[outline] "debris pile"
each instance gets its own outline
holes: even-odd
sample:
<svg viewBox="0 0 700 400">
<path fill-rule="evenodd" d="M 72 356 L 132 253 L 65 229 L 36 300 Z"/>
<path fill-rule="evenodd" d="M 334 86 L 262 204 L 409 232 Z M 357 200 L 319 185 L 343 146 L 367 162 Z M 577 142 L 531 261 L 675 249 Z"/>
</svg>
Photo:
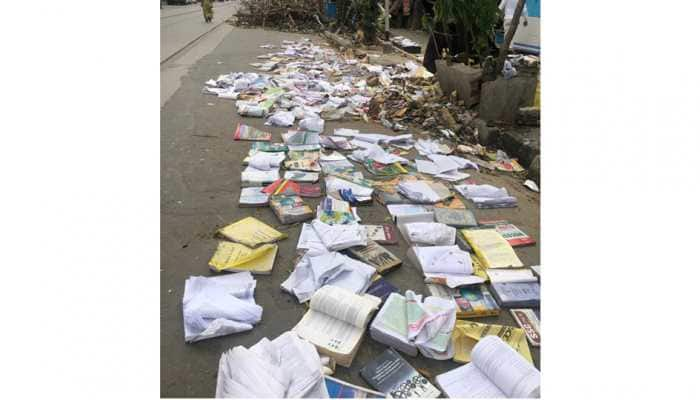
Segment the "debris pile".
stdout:
<svg viewBox="0 0 700 400">
<path fill-rule="evenodd" d="M 324 27 L 319 16 L 323 14 L 321 7 L 323 2 L 316 0 L 241 0 L 241 6 L 235 15 L 237 24 L 241 26 L 270 28 L 290 31 L 307 32 L 317 31 Z"/>
</svg>

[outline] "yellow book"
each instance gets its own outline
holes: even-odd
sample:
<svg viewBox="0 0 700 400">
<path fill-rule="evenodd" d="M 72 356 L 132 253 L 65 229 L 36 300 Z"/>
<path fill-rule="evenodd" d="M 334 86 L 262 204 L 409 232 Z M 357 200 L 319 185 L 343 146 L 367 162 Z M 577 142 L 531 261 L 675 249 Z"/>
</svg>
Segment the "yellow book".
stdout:
<svg viewBox="0 0 700 400">
<path fill-rule="evenodd" d="M 287 234 L 278 231 L 254 217 L 248 217 L 219 229 L 219 234 L 232 241 L 243 244 L 249 247 L 256 247 L 261 244 L 272 243 L 286 238 Z"/>
<path fill-rule="evenodd" d="M 525 332 L 523 329 L 509 326 L 486 324 L 462 320 L 458 320 L 455 325 L 452 336 L 453 345 L 455 352 L 453 359 L 455 362 L 466 363 L 471 361 L 471 351 L 480 339 L 488 335 L 494 335 L 500 338 L 525 358 L 528 362 L 533 363 L 532 357 L 529 349 Z"/>
<path fill-rule="evenodd" d="M 460 230 L 461 233 L 467 241 L 469 245 L 474 251 L 478 258 L 484 268 L 499 268 L 522 267 L 524 266 L 520 259 L 519 259 L 511 246 L 502 236 L 499 232 L 494 229 L 474 229 L 472 230 Z"/>
<path fill-rule="evenodd" d="M 254 274 L 270 274 L 273 267 L 278 248 L 277 244 L 265 244 L 254 249 L 238 243 L 224 242 L 219 243 L 216 251 L 208 263 L 217 273 L 225 270 L 234 272 L 241 271 L 249 271 Z"/>
</svg>

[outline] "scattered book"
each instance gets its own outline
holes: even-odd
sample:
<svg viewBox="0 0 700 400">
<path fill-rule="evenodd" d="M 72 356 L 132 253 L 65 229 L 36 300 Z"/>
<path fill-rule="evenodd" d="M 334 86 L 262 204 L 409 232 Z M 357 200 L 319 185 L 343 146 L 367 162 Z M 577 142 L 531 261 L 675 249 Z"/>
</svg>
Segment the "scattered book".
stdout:
<svg viewBox="0 0 700 400">
<path fill-rule="evenodd" d="M 264 170 L 260 170 L 247 166 L 241 173 L 241 187 L 264 186 L 273 182 L 279 178 L 279 169 Z"/>
<path fill-rule="evenodd" d="M 266 194 L 261 192 L 262 187 L 245 187 L 241 188 L 241 192 L 239 200 L 239 207 L 258 207 L 267 206 L 269 203 L 269 196 Z"/>
<path fill-rule="evenodd" d="M 423 376 L 419 373 L 404 359 L 393 349 L 390 348 L 383 352 L 380 356 L 374 359 L 364 366 L 360 371 L 360 375 L 370 386 L 379 391 L 386 394 L 391 398 L 438 398 L 440 395 L 440 391 L 430 383 L 428 379 Z"/>
<path fill-rule="evenodd" d="M 321 185 L 317 183 L 316 184 L 312 183 L 300 183 L 300 190 L 299 195 L 302 197 L 307 197 L 316 198 L 322 196 L 322 192 Z"/>
<path fill-rule="evenodd" d="M 508 326 L 492 324 L 487 324 L 466 320 L 457 320 L 454 327 L 452 337 L 454 352 L 453 362 L 466 363 L 472 361 L 471 355 L 474 348 L 481 339 L 486 336 L 493 335 L 497 336 L 522 356 L 528 363 L 532 364 L 533 360 L 524 329 L 513 326 Z"/>
<path fill-rule="evenodd" d="M 288 170 L 297 170 L 315 172 L 320 172 L 321 168 L 318 160 L 310 159 L 300 159 L 298 160 L 289 160 L 284 162 L 285 168 Z"/>
<path fill-rule="evenodd" d="M 234 140 L 262 141 L 271 141 L 272 134 L 244 124 L 239 123 L 234 133 Z"/>
<path fill-rule="evenodd" d="M 503 268 L 522 267 L 524 266 L 520 259 L 518 258 L 510 244 L 502 237 L 500 233 L 493 229 L 482 229 L 466 230 L 460 231 L 485 268 Z"/>
<path fill-rule="evenodd" d="M 451 288 L 443 285 L 435 284 L 427 284 L 428 293 L 433 296 L 453 300 L 457 306 L 457 318 L 472 318 L 492 316 L 498 316 L 501 310 L 496 301 L 488 290 L 487 285 L 479 285 L 457 288 Z"/>
<path fill-rule="evenodd" d="M 270 196 L 270 206 L 275 214 L 282 224 L 290 224 L 307 220 L 314 218 L 314 211 L 307 205 L 303 201 L 300 196 Z"/>
<path fill-rule="evenodd" d="M 532 365 L 499 338 L 495 336 L 487 336 L 479 341 L 472 352 L 472 362 L 437 376 L 436 383 L 449 398 L 540 398 L 540 372 Z"/>
<path fill-rule="evenodd" d="M 520 327 L 524 330 L 528 340 L 532 346 L 539 347 L 541 343 L 540 322 L 538 317 L 532 309 L 511 309 L 510 312 L 513 317 Z"/>
<path fill-rule="evenodd" d="M 472 211 L 467 209 L 457 209 L 434 207 L 434 214 L 436 222 L 443 223 L 452 227 L 461 228 L 474 227 L 478 225 L 475 217 Z"/>
<path fill-rule="evenodd" d="M 383 304 L 391 293 L 398 293 L 399 289 L 392 284 L 385 278 L 380 275 L 375 275 L 375 278 L 367 289 L 365 293 L 380 298 Z"/>
<path fill-rule="evenodd" d="M 344 398 L 386 398 L 386 396 L 382 393 L 358 386 L 349 383 L 333 377 L 325 375 L 324 377 L 326 389 L 328 393 L 329 398 L 333 399 Z"/>
<path fill-rule="evenodd" d="M 494 229 L 501 234 L 506 241 L 513 247 L 518 247 L 532 245 L 536 243 L 535 240 L 514 225 L 505 220 L 480 220 L 478 225 Z"/>
<path fill-rule="evenodd" d="M 378 176 L 395 176 L 401 174 L 405 174 L 409 172 L 399 163 L 387 164 L 383 164 L 370 159 L 367 159 L 364 163 L 365 168 L 372 174 Z"/>
<path fill-rule="evenodd" d="M 366 246 L 362 246 L 352 247 L 347 249 L 348 254 L 357 259 L 376 268 L 378 274 L 383 274 L 393 269 L 398 267 L 402 264 L 402 260 L 397 257 L 382 246 L 368 239 Z"/>
<path fill-rule="evenodd" d="M 285 179 L 278 179 L 262 189 L 262 193 L 266 194 L 269 196 L 273 195 L 276 196 L 278 195 L 283 196 L 291 196 L 296 195 L 300 193 L 300 187 L 298 183 Z"/>
<path fill-rule="evenodd" d="M 384 205 L 406 204 L 410 204 L 412 202 L 400 194 L 396 192 L 393 193 L 379 190 L 375 190 L 373 194 L 375 199 L 380 203 Z"/>
<path fill-rule="evenodd" d="M 320 353 L 333 358 L 337 364 L 346 367 L 350 366 L 358 350 L 370 318 L 381 302 L 379 298 L 369 295 L 360 296 L 348 290 L 327 284 L 316 291 L 310 301 L 309 310 L 293 329 L 299 336 L 315 345 Z"/>
<path fill-rule="evenodd" d="M 381 225 L 364 225 L 366 230 L 368 239 L 380 244 L 398 244 L 398 236 L 396 230 L 394 226 L 390 224 L 383 224 Z"/>
<path fill-rule="evenodd" d="M 271 243 L 287 238 L 287 234 L 278 231 L 254 217 L 247 217 L 220 229 L 217 233 L 232 241 L 243 244 L 249 247 L 255 247 L 262 244 Z"/>
<path fill-rule="evenodd" d="M 519 268 L 517 269 L 488 269 L 487 274 L 491 283 L 513 283 L 536 282 L 539 280 L 534 276 L 532 270 L 525 268 Z"/>
<path fill-rule="evenodd" d="M 217 272 L 226 271 L 234 272 L 245 271 L 249 271 L 254 274 L 271 274 L 278 248 L 278 244 L 265 244 L 255 248 L 251 248 L 242 244 L 223 241 L 219 243 L 216 251 L 209 262 L 210 267 Z"/>
<path fill-rule="evenodd" d="M 319 177 L 319 173 L 314 172 L 294 171 L 286 171 L 284 175 L 284 179 L 292 180 L 296 182 L 313 183 L 318 181 Z"/>
<path fill-rule="evenodd" d="M 288 147 L 283 143 L 256 142 L 251 144 L 251 151 L 274 152 L 288 152 Z"/>
<path fill-rule="evenodd" d="M 526 283 L 495 283 L 491 284 L 491 289 L 494 296 L 501 307 L 512 308 L 539 308 L 540 304 L 540 284 L 537 282 L 528 282 Z"/>
</svg>

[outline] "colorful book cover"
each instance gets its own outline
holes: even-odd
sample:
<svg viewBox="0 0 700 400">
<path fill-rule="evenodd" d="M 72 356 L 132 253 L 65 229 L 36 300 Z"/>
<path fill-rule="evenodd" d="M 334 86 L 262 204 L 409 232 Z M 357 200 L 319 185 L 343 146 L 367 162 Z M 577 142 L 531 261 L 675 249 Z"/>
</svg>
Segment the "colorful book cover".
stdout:
<svg viewBox="0 0 700 400">
<path fill-rule="evenodd" d="M 271 196 L 270 201 L 270 206 L 282 224 L 289 224 L 312 219 L 314 216 L 312 209 L 304 203 L 300 196 Z"/>
<path fill-rule="evenodd" d="M 274 152 L 284 152 L 288 151 L 287 146 L 283 143 L 256 142 L 251 144 L 251 151 Z"/>
<path fill-rule="evenodd" d="M 488 290 L 485 284 L 472 287 L 463 287 L 459 289 L 459 296 L 455 298 L 458 308 L 457 316 L 461 318 L 481 317 L 490 316 L 495 316 L 499 315 L 501 310 L 496 301 Z"/>
<path fill-rule="evenodd" d="M 297 195 L 301 193 L 301 189 L 299 184 L 290 180 L 284 179 L 279 179 L 262 189 L 262 193 L 269 195 L 279 195 L 288 196 Z"/>
<path fill-rule="evenodd" d="M 300 190 L 299 195 L 302 197 L 309 197 L 314 198 L 321 197 L 322 195 L 321 185 L 317 183 L 316 184 L 310 183 L 299 183 Z"/>
<path fill-rule="evenodd" d="M 272 134 L 244 124 L 239 123 L 235 131 L 234 136 L 234 140 L 264 141 L 271 141 Z"/>
<path fill-rule="evenodd" d="M 320 158 L 320 151 L 289 151 L 286 157 L 290 160 L 314 160 L 318 161 Z"/>
<path fill-rule="evenodd" d="M 435 204 L 434 207 L 438 208 L 457 209 L 465 209 L 467 208 L 465 204 L 459 199 L 455 197 L 450 200 L 444 201 L 445 202 Z"/>
<path fill-rule="evenodd" d="M 389 164 L 382 164 L 372 160 L 368 159 L 364 163 L 365 168 L 373 175 L 382 176 L 395 176 L 400 174 L 404 174 L 408 173 L 408 170 L 404 168 L 401 164 L 397 163 Z"/>
<path fill-rule="evenodd" d="M 299 131 L 291 130 L 286 133 L 283 133 L 282 136 L 284 143 L 288 145 L 319 145 L 320 141 L 318 132 L 304 131 Z"/>
<path fill-rule="evenodd" d="M 535 240 L 514 225 L 505 220 L 480 220 L 478 225 L 485 227 L 494 229 L 499 232 L 508 243 L 513 247 L 521 247 L 536 244 Z"/>
<path fill-rule="evenodd" d="M 315 172 L 320 172 L 321 168 L 318 160 L 306 159 L 299 160 L 293 160 L 285 161 L 284 165 L 286 169 L 291 170 L 297 170 Z"/>
<path fill-rule="evenodd" d="M 532 309 L 511 309 L 510 312 L 513 317 L 518 324 L 525 332 L 528 340 L 532 346 L 539 347 L 541 343 L 540 322 L 538 317 Z"/>
</svg>

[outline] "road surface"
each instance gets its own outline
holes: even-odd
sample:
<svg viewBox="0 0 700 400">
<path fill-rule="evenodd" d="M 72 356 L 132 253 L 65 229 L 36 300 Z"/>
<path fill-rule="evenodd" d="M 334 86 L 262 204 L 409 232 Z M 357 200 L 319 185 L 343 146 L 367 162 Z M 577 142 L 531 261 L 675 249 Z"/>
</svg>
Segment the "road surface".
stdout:
<svg viewBox="0 0 700 400">
<path fill-rule="evenodd" d="M 226 2 L 218 2 L 214 3 L 214 18 L 212 22 L 208 24 L 204 22 L 203 15 L 200 4 L 196 4 L 183 6 L 164 6 L 161 12 L 161 31 L 160 35 L 161 41 L 161 53 L 160 57 L 161 63 L 167 59 L 187 45 L 192 41 L 210 30 L 215 26 L 229 18 L 235 11 L 238 5 L 238 1 L 230 1 Z"/>
</svg>

